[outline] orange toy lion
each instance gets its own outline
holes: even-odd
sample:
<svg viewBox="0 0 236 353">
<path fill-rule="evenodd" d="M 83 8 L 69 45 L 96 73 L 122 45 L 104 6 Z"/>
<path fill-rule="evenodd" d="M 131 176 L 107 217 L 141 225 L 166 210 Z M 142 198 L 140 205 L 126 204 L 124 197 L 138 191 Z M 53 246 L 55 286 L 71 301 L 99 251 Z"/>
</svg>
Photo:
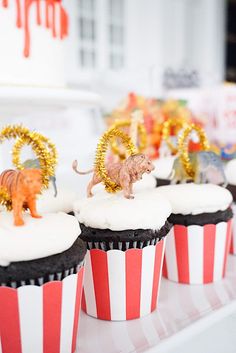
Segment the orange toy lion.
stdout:
<svg viewBox="0 0 236 353">
<path fill-rule="evenodd" d="M 8 193 L 12 201 L 13 214 L 14 218 L 14 225 L 19 226 L 24 225 L 24 221 L 22 215 L 23 206 L 29 208 L 31 216 L 35 218 L 41 218 L 41 216 L 37 213 L 36 208 L 36 195 L 40 194 L 42 186 L 42 174 L 41 170 L 37 169 L 26 169 L 21 171 L 9 170 L 5 171 L 0 174 L 0 188 L 4 188 Z"/>
</svg>

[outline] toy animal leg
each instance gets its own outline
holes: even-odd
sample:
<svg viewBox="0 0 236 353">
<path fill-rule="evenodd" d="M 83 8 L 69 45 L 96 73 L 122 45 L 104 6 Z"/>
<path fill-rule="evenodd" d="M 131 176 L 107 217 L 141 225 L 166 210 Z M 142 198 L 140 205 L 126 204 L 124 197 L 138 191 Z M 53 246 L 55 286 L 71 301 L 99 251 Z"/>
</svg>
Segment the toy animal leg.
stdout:
<svg viewBox="0 0 236 353">
<path fill-rule="evenodd" d="M 205 173 L 201 171 L 197 168 L 196 168 L 195 172 L 194 181 L 195 183 L 200 184 L 203 182 L 203 178 L 205 181 L 206 177 L 205 179 Z"/>
<path fill-rule="evenodd" d="M 124 197 L 128 199 L 134 199 L 134 196 L 132 194 L 132 186 L 131 187 L 130 184 L 132 185 L 133 184 L 128 181 L 126 180 L 127 181 L 123 181 L 121 184 L 121 186 L 123 190 Z"/>
<path fill-rule="evenodd" d="M 129 193 L 132 199 L 133 197 L 134 199 L 133 190 L 133 184 L 134 183 L 130 182 L 129 187 Z"/>
<path fill-rule="evenodd" d="M 22 200 L 17 200 L 13 199 L 12 202 L 13 211 L 14 223 L 15 226 L 19 226 L 24 225 L 24 221 L 22 216 L 23 202 Z"/>
<path fill-rule="evenodd" d="M 222 167 L 221 172 L 221 173 L 223 181 L 223 187 L 226 187 L 228 184 L 228 182 L 224 171 Z"/>
<path fill-rule="evenodd" d="M 42 218 L 42 216 L 37 213 L 36 206 L 36 199 L 34 198 L 32 198 L 27 201 L 27 202 L 30 212 L 31 216 L 34 218 Z"/>
<path fill-rule="evenodd" d="M 172 177 L 170 184 L 177 184 L 179 180 L 175 177 L 173 179 Z"/>
<path fill-rule="evenodd" d="M 89 183 L 87 187 L 87 197 L 92 197 L 93 195 L 92 190 L 93 186 L 94 186 L 100 183 L 101 181 L 101 179 L 95 175 L 94 175 L 90 182 Z"/>
</svg>

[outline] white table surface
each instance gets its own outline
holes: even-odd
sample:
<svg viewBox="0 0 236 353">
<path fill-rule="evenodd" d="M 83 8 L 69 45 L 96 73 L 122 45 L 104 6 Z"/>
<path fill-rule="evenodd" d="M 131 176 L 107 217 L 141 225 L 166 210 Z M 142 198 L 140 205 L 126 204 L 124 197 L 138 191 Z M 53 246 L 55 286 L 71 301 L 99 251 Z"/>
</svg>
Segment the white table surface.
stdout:
<svg viewBox="0 0 236 353">
<path fill-rule="evenodd" d="M 81 353 L 129 353 L 133 352 L 140 353 L 147 352 L 151 353 L 158 352 L 164 352 L 192 336 L 211 326 L 225 317 L 229 316 L 236 311 L 236 256 L 229 255 L 228 266 L 226 278 L 213 284 L 203 285 L 182 285 L 163 279 L 162 282 L 158 309 L 151 314 L 141 319 L 121 322 L 109 322 L 95 319 L 82 313 L 80 319 L 79 336 L 78 338 L 79 346 L 77 351 Z"/>
</svg>

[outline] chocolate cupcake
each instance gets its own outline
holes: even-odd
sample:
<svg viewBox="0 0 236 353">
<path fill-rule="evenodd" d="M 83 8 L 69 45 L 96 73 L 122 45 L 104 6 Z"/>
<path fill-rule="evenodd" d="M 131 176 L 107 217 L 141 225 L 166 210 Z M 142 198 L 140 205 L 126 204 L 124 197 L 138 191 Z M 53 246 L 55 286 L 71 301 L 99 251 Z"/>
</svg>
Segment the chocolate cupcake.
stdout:
<svg viewBox="0 0 236 353">
<path fill-rule="evenodd" d="M 81 239 L 87 242 L 88 249 L 101 249 L 106 251 L 116 249 L 124 251 L 133 248 L 142 248 L 149 245 L 154 245 L 169 233 L 171 226 L 167 219 L 170 213 L 170 206 L 167 200 L 159 195 L 156 190 L 136 192 L 134 200 L 126 200 L 121 193 L 110 195 L 104 192 L 97 193 L 94 197 L 77 201 L 74 205 L 74 211 L 79 221 L 81 228 Z"/>
<path fill-rule="evenodd" d="M 172 211 L 169 202 L 159 194 L 156 189 L 135 193 L 135 198 L 131 200 L 124 198 L 122 193 L 115 194 L 99 193 L 92 198 L 80 200 L 75 203 L 74 211 L 81 225 L 81 238 L 87 242 L 88 250 L 86 258 L 84 293 L 84 300 L 82 307 L 86 313 L 97 318 L 107 320 L 127 320 L 137 318 L 152 312 L 156 308 L 164 253 L 165 239 L 171 227 L 167 219 Z"/>
<path fill-rule="evenodd" d="M 225 170 L 226 177 L 228 182 L 227 188 L 231 193 L 233 197 L 233 201 L 232 208 L 234 214 L 234 218 L 232 235 L 232 239 L 230 249 L 230 253 L 236 255 L 236 221 L 235 223 L 236 215 L 236 159 L 233 159 L 227 163 Z"/>
<path fill-rule="evenodd" d="M 157 187 L 167 185 L 169 185 L 171 181 L 171 177 L 173 165 L 176 158 L 176 156 L 171 156 L 167 157 L 163 157 L 158 159 L 154 162 L 155 168 L 155 169 L 152 173 L 152 174 L 156 179 L 156 185 Z"/>
<path fill-rule="evenodd" d="M 83 263 L 84 258 L 86 251 L 85 243 L 79 238 L 80 230 L 74 217 L 62 213 L 52 214 L 44 214 L 42 220 L 37 220 L 31 217 L 27 214 L 23 215 L 27 225 L 20 227 L 16 227 L 12 225 L 12 213 L 0 212 L 0 219 L 0 283 L 1 286 L 9 286 L 15 288 L 27 284 L 41 285 L 49 281 L 56 280 L 61 280 L 70 274 L 76 273 Z"/>
<path fill-rule="evenodd" d="M 172 213 L 168 220 L 174 225 L 167 240 L 164 265 L 164 274 L 168 279 L 182 283 L 194 284 L 211 283 L 224 277 L 231 236 L 231 223 L 233 215 L 231 207 L 232 200 L 232 196 L 229 191 L 219 186 L 211 184 L 196 184 L 190 183 L 188 184 L 171 185 L 158 188 L 158 191 L 169 200 L 172 206 Z"/>
<path fill-rule="evenodd" d="M 84 258 L 86 251 L 86 244 L 79 238 L 80 230 L 77 220 L 72 216 L 62 213 L 43 214 L 42 220 L 33 218 L 26 212 L 23 216 L 25 224 L 20 227 L 14 226 L 12 213 L 0 212 L 0 309 L 1 313 L 0 324 L 4 323 L 4 329 L 1 333 L 2 352 L 26 352 L 33 351 L 37 347 L 60 347 L 65 351 L 75 352 L 76 346 L 77 334 L 82 288 Z M 14 332 L 14 347 L 12 339 L 12 332 Z M 12 322 L 16 323 L 13 331 Z"/>
</svg>

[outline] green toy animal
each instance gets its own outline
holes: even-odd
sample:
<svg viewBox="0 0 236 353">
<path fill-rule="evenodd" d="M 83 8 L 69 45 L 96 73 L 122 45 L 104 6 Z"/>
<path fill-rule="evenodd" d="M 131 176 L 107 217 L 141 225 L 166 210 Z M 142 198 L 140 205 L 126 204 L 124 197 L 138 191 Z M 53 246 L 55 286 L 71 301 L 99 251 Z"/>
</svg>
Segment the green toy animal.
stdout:
<svg viewBox="0 0 236 353">
<path fill-rule="evenodd" d="M 201 152 L 189 153 L 190 162 L 195 173 L 194 178 L 192 178 L 187 174 L 185 169 L 182 163 L 179 158 L 176 159 L 173 166 L 172 172 L 170 176 L 171 184 L 181 183 L 185 183 L 189 180 L 194 180 L 192 181 L 199 184 L 201 183 L 205 183 L 208 181 L 210 181 L 208 177 L 208 172 L 213 169 L 221 178 L 224 188 L 227 184 L 227 180 L 224 171 L 223 164 L 219 156 L 215 153 L 211 151 L 199 151 Z"/>
</svg>

